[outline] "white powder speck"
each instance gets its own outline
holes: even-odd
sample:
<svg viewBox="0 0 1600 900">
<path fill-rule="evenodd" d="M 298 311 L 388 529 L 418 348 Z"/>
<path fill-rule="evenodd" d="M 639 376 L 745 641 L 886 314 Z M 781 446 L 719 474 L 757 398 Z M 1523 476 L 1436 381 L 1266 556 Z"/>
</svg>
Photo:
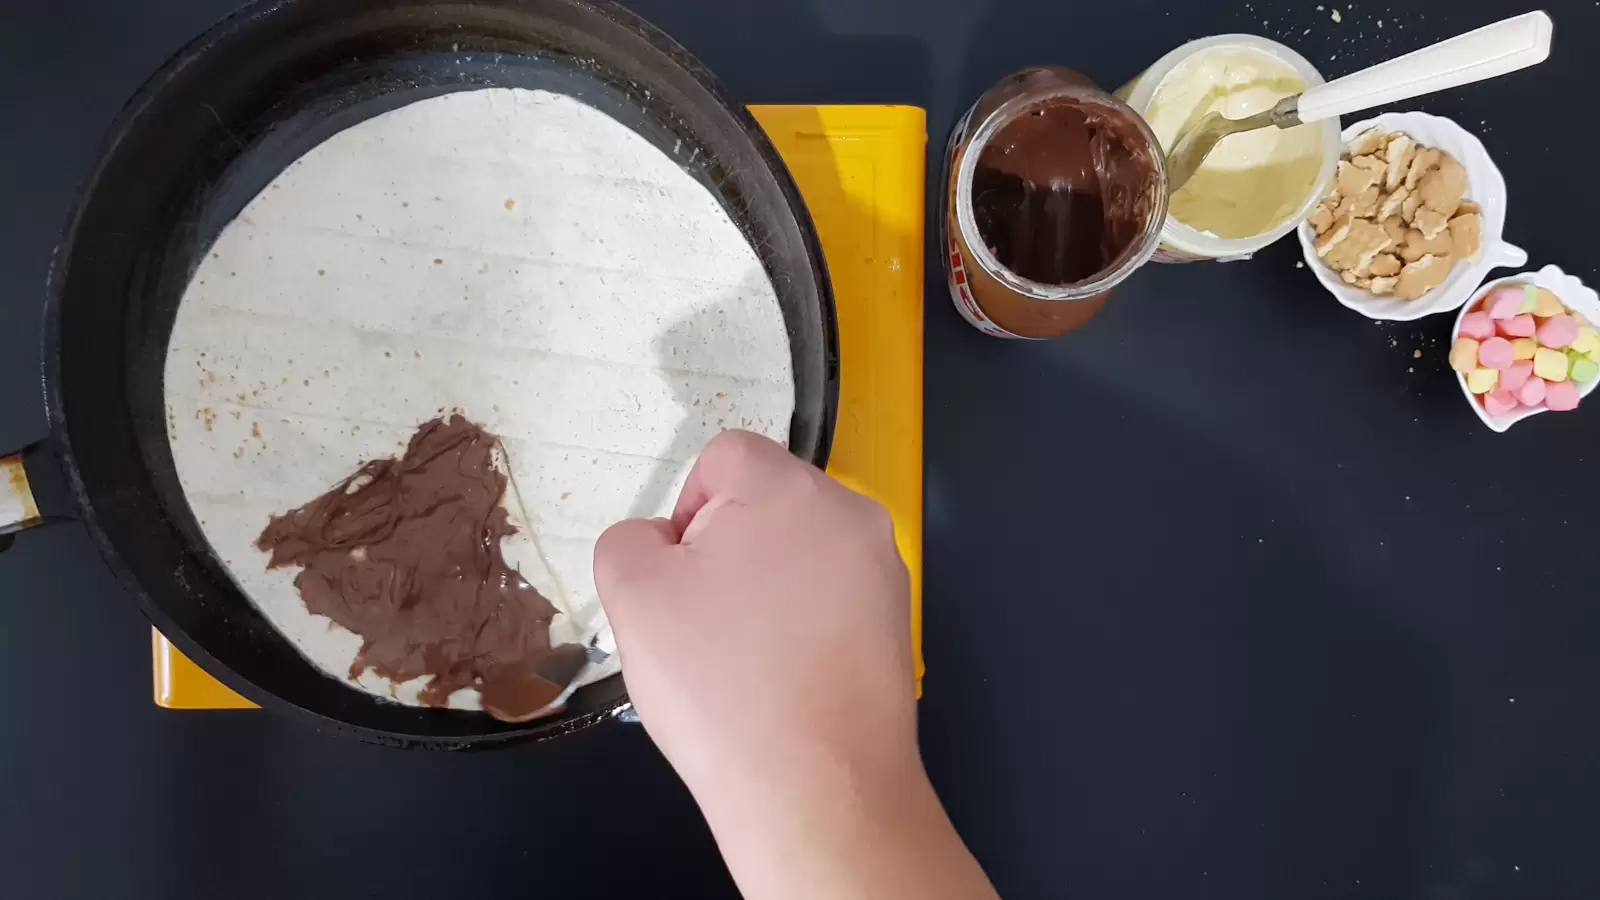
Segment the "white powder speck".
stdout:
<svg viewBox="0 0 1600 900">
<path fill-rule="evenodd" d="M 1343 20 L 1340 12 L 1337 8 L 1331 10 L 1331 17 L 1333 22 L 1337 24 Z"/>
</svg>

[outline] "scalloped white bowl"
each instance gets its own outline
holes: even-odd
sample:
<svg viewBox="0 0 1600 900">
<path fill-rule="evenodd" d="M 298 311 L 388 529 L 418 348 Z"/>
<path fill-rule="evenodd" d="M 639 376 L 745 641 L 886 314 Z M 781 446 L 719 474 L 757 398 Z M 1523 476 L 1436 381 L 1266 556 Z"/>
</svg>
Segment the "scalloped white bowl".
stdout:
<svg viewBox="0 0 1600 900">
<path fill-rule="evenodd" d="M 1374 126 L 1388 132 L 1403 132 L 1420 144 L 1446 151 L 1466 168 L 1468 176 L 1467 198 L 1480 205 L 1484 221 L 1482 251 L 1476 261 L 1457 262 L 1445 282 L 1418 300 L 1408 301 L 1392 296 L 1379 296 L 1345 283 L 1317 257 L 1314 246 L 1315 231 L 1307 221 L 1296 228 L 1306 264 L 1321 283 L 1344 306 L 1375 320 L 1409 321 L 1463 307 L 1491 269 L 1524 266 L 1529 259 L 1525 251 L 1502 240 L 1507 204 L 1506 182 L 1479 139 L 1449 119 L 1419 112 L 1388 113 L 1350 125 L 1342 134 L 1344 145 Z"/>
<path fill-rule="evenodd" d="M 1525 272 L 1492 280 L 1471 294 L 1460 310 L 1451 333 L 1451 345 L 1460 335 L 1462 320 L 1482 298 L 1500 286 L 1515 283 L 1531 283 L 1551 291 L 1570 309 L 1581 314 L 1592 324 L 1600 324 L 1600 296 L 1575 276 L 1568 275 L 1555 265 L 1548 265 L 1535 272 Z M 1505 416 L 1493 416 L 1469 389 L 1464 377 L 1456 373 L 1459 386 L 1469 405 L 1486 425 L 1497 433 L 1503 433 L 1516 423 L 1548 411 L 1544 408 L 1517 410 Z M 1600 383 L 1598 379 L 1580 388 L 1580 398 L 1587 398 Z"/>
</svg>

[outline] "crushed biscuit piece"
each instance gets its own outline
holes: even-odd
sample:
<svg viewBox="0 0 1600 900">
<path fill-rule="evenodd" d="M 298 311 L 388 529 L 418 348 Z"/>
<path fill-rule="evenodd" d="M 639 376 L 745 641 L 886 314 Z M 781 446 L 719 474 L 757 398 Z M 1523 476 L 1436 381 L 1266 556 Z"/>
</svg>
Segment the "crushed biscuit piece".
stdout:
<svg viewBox="0 0 1600 900">
<path fill-rule="evenodd" d="M 1408 229 L 1400 216 L 1396 215 L 1385 219 L 1380 223 L 1391 239 L 1391 246 L 1398 246 L 1404 243 Z"/>
<path fill-rule="evenodd" d="M 1408 224 L 1412 224 L 1417 211 L 1421 206 L 1421 198 L 1418 192 L 1412 191 L 1406 197 L 1401 206 L 1401 217 L 1404 222 Z"/>
<path fill-rule="evenodd" d="M 1347 216 L 1340 218 L 1328 232 L 1321 236 L 1314 246 L 1319 258 L 1326 257 L 1332 248 L 1344 240 L 1349 233 L 1354 220 Z"/>
<path fill-rule="evenodd" d="M 1423 206 L 1440 214 L 1447 219 L 1454 215 L 1467 190 L 1467 177 L 1465 168 L 1450 156 L 1442 155 L 1437 167 L 1422 178 L 1418 188 Z"/>
<path fill-rule="evenodd" d="M 1369 270 L 1372 275 L 1378 277 L 1385 277 L 1397 275 L 1402 270 L 1402 263 L 1399 257 L 1393 253 L 1383 253 L 1374 257 L 1370 263 Z"/>
<path fill-rule="evenodd" d="M 1396 134 L 1388 142 L 1386 156 L 1386 173 L 1384 181 L 1384 190 L 1392 192 L 1402 186 L 1411 161 L 1416 152 L 1417 144 L 1406 134 Z"/>
<path fill-rule="evenodd" d="M 1381 199 L 1374 217 L 1381 221 L 1385 221 L 1398 215 L 1404 201 L 1411 193 L 1401 186 Z"/>
<path fill-rule="evenodd" d="M 1448 258 L 1428 254 L 1414 262 L 1408 263 L 1401 272 L 1394 290 L 1395 294 L 1403 299 L 1412 300 L 1418 299 L 1444 282 L 1452 267 L 1452 261 Z"/>
<path fill-rule="evenodd" d="M 1481 214 L 1482 211 L 1478 204 L 1470 200 L 1464 199 L 1458 207 L 1456 215 Z"/>
<path fill-rule="evenodd" d="M 1342 197 L 1349 198 L 1356 196 L 1378 181 L 1379 173 L 1373 170 L 1364 168 L 1354 165 L 1351 161 L 1341 160 L 1337 168 L 1336 183 Z"/>
<path fill-rule="evenodd" d="M 1369 281 L 1368 290 L 1377 295 L 1385 295 L 1392 294 L 1399 279 L 1396 275 L 1388 277 L 1375 277 Z"/>
<path fill-rule="evenodd" d="M 1357 285 L 1360 280 L 1354 272 L 1350 270 L 1344 270 L 1339 273 L 1341 278 L 1346 284 Z"/>
<path fill-rule="evenodd" d="M 1377 254 L 1388 248 L 1390 240 L 1387 234 L 1381 227 L 1367 219 L 1354 219 L 1346 237 L 1330 250 L 1326 258 L 1329 264 L 1338 270 L 1353 270 L 1359 278 L 1364 269 Z"/>
<path fill-rule="evenodd" d="M 1387 167 L 1386 163 L 1376 154 L 1354 157 L 1350 160 L 1356 167 L 1375 172 L 1381 182 Z"/>
<path fill-rule="evenodd" d="M 1476 260 L 1482 248 L 1482 215 L 1475 213 L 1460 214 L 1449 220 L 1448 229 L 1452 245 L 1451 255 L 1460 259 Z"/>
<path fill-rule="evenodd" d="M 1415 190 L 1423 177 L 1436 166 L 1443 152 L 1433 148 L 1421 148 L 1413 158 L 1405 179 L 1404 186 L 1409 190 Z"/>
<path fill-rule="evenodd" d="M 1381 197 L 1381 192 L 1378 186 L 1374 184 L 1363 191 L 1351 201 L 1350 214 L 1360 218 L 1374 218 L 1378 209 Z"/>
<path fill-rule="evenodd" d="M 1308 218 L 1308 222 L 1312 225 L 1316 234 L 1321 235 L 1330 228 L 1335 220 L 1334 212 L 1325 205 L 1319 205 Z"/>
<path fill-rule="evenodd" d="M 1413 218 L 1413 225 L 1422 233 L 1425 238 L 1430 240 L 1444 232 L 1448 226 L 1449 218 L 1431 208 L 1424 207 L 1417 210 Z"/>
<path fill-rule="evenodd" d="M 1350 144 L 1348 152 L 1351 156 L 1362 156 L 1374 153 L 1389 144 L 1389 135 L 1380 128 L 1374 127 L 1355 138 Z"/>
<path fill-rule="evenodd" d="M 1453 244 L 1448 234 L 1437 235 L 1429 239 L 1416 229 L 1409 229 L 1406 235 L 1406 239 L 1400 250 L 1400 257 L 1408 263 L 1416 261 L 1427 255 L 1443 256 L 1451 252 Z"/>
</svg>

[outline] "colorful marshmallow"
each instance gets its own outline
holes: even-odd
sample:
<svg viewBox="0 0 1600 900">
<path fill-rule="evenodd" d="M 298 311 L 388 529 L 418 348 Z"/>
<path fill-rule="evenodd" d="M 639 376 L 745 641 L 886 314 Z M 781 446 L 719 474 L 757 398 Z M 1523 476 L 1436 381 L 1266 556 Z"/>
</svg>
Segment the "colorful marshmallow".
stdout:
<svg viewBox="0 0 1600 900">
<path fill-rule="evenodd" d="M 1557 382 L 1564 381 L 1568 378 L 1569 362 L 1567 355 L 1557 350 L 1546 347 L 1542 347 L 1537 350 L 1533 361 L 1534 365 L 1534 374 L 1550 382 Z"/>
<path fill-rule="evenodd" d="M 1537 329 L 1537 338 L 1543 347 L 1559 350 L 1570 345 L 1577 336 L 1579 326 L 1575 318 L 1566 314 L 1558 314 L 1547 319 Z"/>
<path fill-rule="evenodd" d="M 1514 361 L 1514 351 L 1509 341 L 1499 336 L 1482 341 L 1479 348 L 1479 364 L 1484 367 L 1497 370 L 1507 369 Z"/>
<path fill-rule="evenodd" d="M 1527 314 L 1521 314 L 1509 319 L 1498 322 L 1498 331 L 1500 335 L 1509 338 L 1528 338 L 1534 336 L 1538 327 L 1534 316 Z"/>
<path fill-rule="evenodd" d="M 1484 302 L 1484 308 L 1488 311 L 1491 318 L 1497 320 L 1508 320 L 1521 313 L 1525 294 L 1523 288 L 1519 286 L 1508 286 L 1495 290 Z"/>
<path fill-rule="evenodd" d="M 1457 339 L 1452 346 L 1449 356 L 1449 363 L 1456 372 L 1465 375 L 1477 368 L 1480 346 L 1480 341 L 1464 336 Z"/>
<path fill-rule="evenodd" d="M 1485 409 L 1493 416 L 1503 416 L 1519 408 L 1519 401 L 1511 390 L 1500 388 L 1485 395 L 1484 400 Z"/>
<path fill-rule="evenodd" d="M 1580 400 L 1579 391 L 1576 385 L 1570 381 L 1553 382 L 1548 385 L 1545 400 L 1545 407 L 1552 411 L 1569 411 L 1574 410 L 1578 407 Z"/>
<path fill-rule="evenodd" d="M 1600 362 L 1600 334 L 1595 328 L 1586 325 L 1579 328 L 1569 348 L 1578 352 L 1596 358 Z"/>
<path fill-rule="evenodd" d="M 1469 391 L 1474 394 L 1486 394 L 1495 389 L 1498 383 L 1499 371 L 1491 368 L 1477 368 L 1465 376 Z"/>
<path fill-rule="evenodd" d="M 1530 285 L 1526 287 L 1535 287 L 1536 302 L 1533 314 L 1542 318 L 1547 318 L 1564 313 L 1566 309 L 1557 296 L 1549 290 Z"/>
<path fill-rule="evenodd" d="M 1463 315 L 1448 358 L 1452 369 L 1461 375 L 1470 393 L 1481 398 L 1482 408 L 1489 416 L 1502 417 L 1529 410 L 1569 411 L 1578 408 L 1581 393 L 1600 381 L 1600 330 L 1563 305 L 1555 293 L 1528 282 L 1493 290 Z"/>
<path fill-rule="evenodd" d="M 1480 341 L 1485 340 L 1496 335 L 1495 323 L 1486 311 L 1479 310 L 1468 314 L 1461 321 L 1459 332 L 1461 336 Z"/>
<path fill-rule="evenodd" d="M 1536 408 L 1544 402 L 1547 392 L 1548 383 L 1537 377 L 1530 377 L 1515 393 L 1517 400 L 1524 406 L 1531 408 Z"/>
<path fill-rule="evenodd" d="M 1522 387 L 1533 375 L 1533 363 L 1529 361 L 1519 361 L 1513 363 L 1501 372 L 1498 385 L 1498 390 L 1515 391 Z"/>
<path fill-rule="evenodd" d="M 1586 385 L 1596 380 L 1597 376 L 1600 376 L 1600 363 L 1587 356 L 1569 352 L 1569 379 L 1577 384 Z"/>
</svg>

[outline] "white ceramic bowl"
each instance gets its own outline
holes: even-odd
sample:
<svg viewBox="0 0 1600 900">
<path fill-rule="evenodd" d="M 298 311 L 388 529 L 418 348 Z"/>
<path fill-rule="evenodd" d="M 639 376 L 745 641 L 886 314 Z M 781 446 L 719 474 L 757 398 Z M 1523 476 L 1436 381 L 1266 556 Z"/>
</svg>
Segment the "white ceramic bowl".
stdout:
<svg viewBox="0 0 1600 900">
<path fill-rule="evenodd" d="M 1375 126 L 1387 132 L 1403 132 L 1422 145 L 1446 151 L 1466 168 L 1468 176 L 1467 197 L 1481 207 L 1483 218 L 1482 250 L 1477 261 L 1457 262 L 1444 283 L 1414 302 L 1391 296 L 1380 296 L 1341 281 L 1339 275 L 1321 261 L 1314 250 L 1315 231 L 1307 221 L 1296 229 L 1307 266 L 1327 290 L 1346 307 L 1378 320 L 1408 321 L 1459 308 L 1465 304 L 1492 268 L 1525 266 L 1529 257 L 1523 250 L 1501 240 L 1506 213 L 1507 196 L 1504 178 L 1479 140 L 1450 119 L 1417 112 L 1386 114 L 1348 126 L 1342 134 L 1344 145 Z"/>
<path fill-rule="evenodd" d="M 1548 265 L 1536 272 L 1526 272 L 1489 281 L 1471 295 L 1458 314 L 1451 336 L 1451 345 L 1460 335 L 1462 320 L 1481 299 L 1500 286 L 1515 283 L 1531 283 L 1551 291 L 1570 309 L 1580 314 L 1591 323 L 1600 324 L 1600 296 L 1575 276 L 1567 275 L 1559 267 Z M 1503 416 L 1491 416 L 1476 395 L 1471 394 L 1464 377 L 1457 373 L 1458 383 L 1467 402 L 1485 424 L 1497 433 L 1502 433 L 1518 422 L 1547 411 L 1543 408 L 1531 409 L 1519 409 Z M 1588 397 L 1600 383 L 1599 378 L 1580 388 L 1580 397 Z"/>
</svg>

